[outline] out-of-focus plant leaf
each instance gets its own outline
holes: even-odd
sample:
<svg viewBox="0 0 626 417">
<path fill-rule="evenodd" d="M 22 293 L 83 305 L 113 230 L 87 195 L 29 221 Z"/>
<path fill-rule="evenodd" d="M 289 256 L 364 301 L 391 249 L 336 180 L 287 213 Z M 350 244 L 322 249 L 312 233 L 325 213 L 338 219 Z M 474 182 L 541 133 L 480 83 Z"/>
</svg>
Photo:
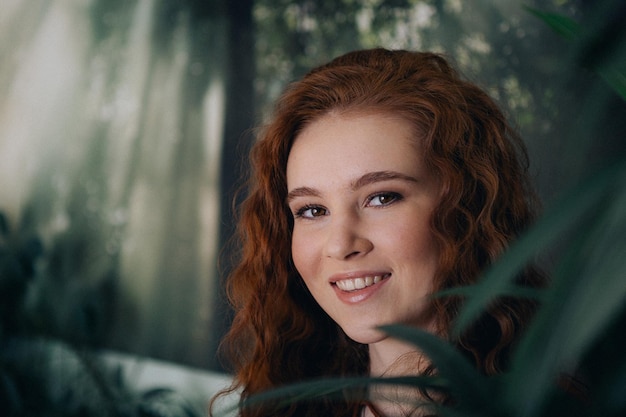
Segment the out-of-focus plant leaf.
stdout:
<svg viewBox="0 0 626 417">
<path fill-rule="evenodd" d="M 554 274 L 553 283 L 543 306 L 528 333 L 521 342 L 514 359 L 512 370 L 507 377 L 509 381 L 506 398 L 512 409 L 525 410 L 520 415 L 531 415 L 539 409 L 554 386 L 555 376 L 562 372 L 572 371 L 575 364 L 579 363 L 583 354 L 623 308 L 626 300 L 626 240 L 622 239 L 626 231 L 626 168 L 611 175 L 611 182 L 605 187 L 608 191 L 600 201 L 596 209 L 590 216 L 579 223 L 575 238 L 569 245 Z"/>
<path fill-rule="evenodd" d="M 603 334 L 623 309 L 626 300 L 626 218 L 626 161 L 622 161 L 595 174 L 571 190 L 549 210 L 530 231 L 517 242 L 476 286 L 447 291 L 442 295 L 455 294 L 468 297 L 467 303 L 456 324 L 455 332 L 461 332 L 495 297 L 505 295 L 525 295 L 512 284 L 516 273 L 536 254 L 548 249 L 568 232 L 569 240 L 553 274 L 553 285 L 539 298 L 543 306 L 533 325 L 518 347 L 511 370 L 504 379 L 503 407 L 515 416 L 540 416 L 546 405 L 559 395 L 556 381 L 561 372 L 572 372 L 593 345 L 604 339 L 615 341 L 610 335 Z M 580 42 L 582 28 L 569 18 L 526 8 L 570 41 Z M 589 64 L 617 94 L 626 99 L 626 74 L 612 63 L 616 61 L 608 59 L 602 64 Z M 624 409 L 623 401 L 615 401 L 620 395 L 607 395 L 594 405 L 600 415 Z M 626 378 L 617 365 L 616 370 L 598 381 L 604 387 L 603 392 L 614 392 L 618 388 L 602 379 L 607 378 L 618 383 Z M 566 402 L 562 402 L 559 407 L 564 411 Z M 615 355 L 611 355 L 609 361 L 615 361 Z M 610 363 L 604 366 L 610 370 Z"/>
<path fill-rule="evenodd" d="M 454 402 L 458 404 L 468 411 L 477 409 L 487 412 L 484 406 L 492 404 L 490 400 L 493 396 L 493 389 L 495 388 L 487 378 L 482 375 L 448 342 L 428 332 L 415 328 L 397 325 L 381 326 L 382 330 L 391 336 L 408 342 L 418 347 L 436 367 L 438 375 L 445 381 Z"/>
<path fill-rule="evenodd" d="M 531 229 L 516 242 L 512 246 L 493 267 L 488 270 L 483 278 L 476 285 L 462 289 L 453 289 L 442 291 L 442 295 L 456 294 L 469 296 L 453 330 L 453 334 L 458 334 L 472 323 L 488 305 L 494 299 L 504 294 L 511 294 L 514 280 L 516 275 L 532 258 L 558 240 L 566 231 L 579 222 L 586 216 L 597 211 L 605 201 L 608 195 L 614 191 L 614 182 L 623 166 L 611 166 L 592 176 L 576 187 L 568 192 L 551 207 L 544 214 Z"/>
<path fill-rule="evenodd" d="M 556 32 L 571 42 L 575 42 L 582 43 L 583 33 L 584 35 L 583 27 L 571 18 L 559 14 L 542 11 L 532 7 L 524 6 L 527 11 L 541 20 Z M 585 64 L 591 67 L 619 96 L 626 100 L 626 74 L 623 68 L 617 68 L 614 63 L 607 63 L 594 61 L 590 61 L 585 57 Z M 598 41 L 603 41 L 603 38 Z"/>
<path fill-rule="evenodd" d="M 602 332 L 602 336 L 596 339 L 593 346 L 585 351 L 585 356 L 580 364 L 580 370 L 584 373 L 587 385 L 594 388 L 589 394 L 589 402 L 594 405 L 590 415 L 621 416 L 626 415 L 626 367 L 626 362 L 623 358 L 626 345 L 626 306 L 622 306 L 621 314 L 612 321 L 610 327 Z"/>
<path fill-rule="evenodd" d="M 569 17 L 554 13 L 547 12 L 528 6 L 523 6 L 528 12 L 537 17 L 545 23 L 556 32 L 568 39 L 572 40 L 579 36 L 581 29 L 580 25 L 575 21 Z"/>
<path fill-rule="evenodd" d="M 52 416 L 75 417 L 137 417 L 141 416 L 160 417 L 198 417 L 204 414 L 204 410 L 200 410 L 184 397 L 169 389 L 153 389 L 145 391 L 139 391 L 130 386 L 127 380 L 120 378 L 119 368 L 108 364 L 95 352 L 84 350 L 77 350 L 66 344 L 47 339 L 14 338 L 0 342 L 0 415 L 14 417 L 48 417 Z"/>
<path fill-rule="evenodd" d="M 503 407 L 516 416 L 538 416 L 544 405 L 557 389 L 556 381 L 560 373 L 573 370 L 583 354 L 606 329 L 626 302 L 626 227 L 626 162 L 607 168 L 573 189 L 543 217 L 541 221 L 525 236 L 490 270 L 479 284 L 456 291 L 450 290 L 445 292 L 469 296 L 466 307 L 461 313 L 455 330 L 462 331 L 496 296 L 515 294 L 515 289 L 511 283 L 519 269 L 537 252 L 545 249 L 566 230 L 573 228 L 575 232 L 553 274 L 553 285 L 541 296 L 542 306 L 535 322 L 521 342 L 514 358 L 512 369 L 504 378 Z M 614 379 L 626 378 L 617 374 Z M 615 407 L 621 407 L 617 401 Z"/>
<path fill-rule="evenodd" d="M 607 68 L 600 68 L 598 71 L 599 74 L 612 89 L 626 101 L 626 74 L 623 72 L 613 67 L 609 67 Z"/>
<path fill-rule="evenodd" d="M 323 398 L 338 399 L 347 397 L 357 400 L 362 399 L 356 390 L 362 389 L 374 385 L 380 386 L 384 385 L 416 387 L 427 389 L 443 390 L 447 389 L 447 384 L 442 378 L 422 376 L 405 376 L 401 377 L 381 377 L 323 378 L 291 384 L 254 395 L 237 405 L 223 410 L 219 415 L 229 415 L 240 407 L 252 407 L 269 403 L 276 404 L 277 408 L 302 401 L 309 401 Z"/>
<path fill-rule="evenodd" d="M 280 407 L 306 400 L 313 400 L 321 398 L 344 398 L 346 391 L 376 385 L 404 386 L 450 392 L 456 404 L 462 407 L 463 416 L 495 414 L 498 403 L 491 401 L 497 386 L 496 382 L 479 374 L 476 370 L 454 347 L 444 340 L 427 332 L 406 326 L 391 325 L 381 327 L 381 330 L 396 338 L 404 340 L 417 346 L 435 365 L 438 371 L 437 377 L 419 376 L 391 377 L 376 378 L 372 377 L 322 379 L 297 383 L 252 396 L 238 406 L 251 407 L 262 404 L 273 403 Z M 438 412 L 443 416 L 453 417 L 460 415 L 454 409 L 442 408 Z M 225 416 L 234 411 L 234 407 L 224 411 Z M 492 404 L 495 409 L 487 409 Z"/>
<path fill-rule="evenodd" d="M 0 369 L 0 409 L 9 414 L 17 414 L 23 412 L 23 401 L 19 393 L 19 391 L 12 377 L 7 373 Z"/>
<path fill-rule="evenodd" d="M 193 407 L 177 395 L 175 391 L 165 388 L 155 388 L 144 392 L 141 396 L 141 401 L 138 407 L 138 412 L 140 417 L 196 417 L 200 415 Z"/>
</svg>

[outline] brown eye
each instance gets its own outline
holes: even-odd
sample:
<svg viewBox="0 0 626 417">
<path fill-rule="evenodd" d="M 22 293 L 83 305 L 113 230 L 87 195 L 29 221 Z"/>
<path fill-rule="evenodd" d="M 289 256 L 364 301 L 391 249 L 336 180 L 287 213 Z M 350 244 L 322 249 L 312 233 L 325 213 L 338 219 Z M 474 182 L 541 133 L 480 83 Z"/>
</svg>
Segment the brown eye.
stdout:
<svg viewBox="0 0 626 417">
<path fill-rule="evenodd" d="M 385 193 L 380 193 L 373 195 L 368 198 L 367 205 L 370 206 L 380 207 L 389 205 L 390 204 L 401 199 L 401 195 L 397 193 L 387 192 L 383 192 Z"/>
<path fill-rule="evenodd" d="M 325 208 L 318 206 L 308 206 L 308 205 L 299 209 L 295 214 L 296 217 L 310 219 L 323 216 L 327 214 L 327 210 Z"/>
</svg>

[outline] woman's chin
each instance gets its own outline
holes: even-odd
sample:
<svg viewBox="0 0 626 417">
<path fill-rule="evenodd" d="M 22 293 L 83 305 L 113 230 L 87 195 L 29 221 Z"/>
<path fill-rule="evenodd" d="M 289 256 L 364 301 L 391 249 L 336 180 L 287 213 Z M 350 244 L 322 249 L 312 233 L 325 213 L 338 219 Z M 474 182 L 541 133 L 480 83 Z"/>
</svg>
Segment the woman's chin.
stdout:
<svg viewBox="0 0 626 417">
<path fill-rule="evenodd" d="M 385 333 L 375 327 L 371 327 L 363 329 L 348 328 L 342 327 L 347 336 L 352 340 L 358 343 L 363 344 L 370 344 L 379 342 L 383 340 L 388 337 Z"/>
</svg>

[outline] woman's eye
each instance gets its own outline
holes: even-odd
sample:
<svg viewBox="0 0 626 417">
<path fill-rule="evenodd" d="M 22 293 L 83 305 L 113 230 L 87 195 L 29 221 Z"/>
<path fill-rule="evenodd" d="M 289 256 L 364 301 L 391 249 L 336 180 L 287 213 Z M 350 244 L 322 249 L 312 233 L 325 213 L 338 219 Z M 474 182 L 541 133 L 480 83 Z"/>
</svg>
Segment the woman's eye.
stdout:
<svg viewBox="0 0 626 417">
<path fill-rule="evenodd" d="M 301 218 L 305 218 L 310 219 L 326 215 L 327 212 L 325 208 L 318 206 L 311 206 L 307 205 L 297 210 L 294 217 Z"/>
<path fill-rule="evenodd" d="M 401 199 L 401 195 L 397 193 L 387 192 L 379 193 L 369 197 L 366 206 L 386 206 L 392 203 Z"/>
</svg>

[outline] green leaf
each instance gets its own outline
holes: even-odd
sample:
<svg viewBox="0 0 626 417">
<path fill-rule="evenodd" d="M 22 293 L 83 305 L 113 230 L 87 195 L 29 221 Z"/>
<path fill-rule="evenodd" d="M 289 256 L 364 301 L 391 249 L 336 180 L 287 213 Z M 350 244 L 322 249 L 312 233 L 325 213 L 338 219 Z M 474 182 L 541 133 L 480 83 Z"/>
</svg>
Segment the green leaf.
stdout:
<svg viewBox="0 0 626 417">
<path fill-rule="evenodd" d="M 609 193 L 588 221 L 578 224 L 579 229 L 555 272 L 553 287 L 547 294 L 547 298 L 535 321 L 516 352 L 510 374 L 507 394 L 505 399 L 512 409 L 519 410 L 521 416 L 535 415 L 555 388 L 555 382 L 560 373 L 570 371 L 578 363 L 585 352 L 609 325 L 623 308 L 626 301 L 626 242 L 623 238 L 626 232 L 626 175 L 615 176 L 614 193 Z"/>
<path fill-rule="evenodd" d="M 516 274 L 538 253 L 545 250 L 559 239 L 565 231 L 580 222 L 582 218 L 597 210 L 611 190 L 615 177 L 623 174 L 625 163 L 615 166 L 610 166 L 587 179 L 582 183 L 568 192 L 553 205 L 536 223 L 533 227 L 516 242 L 510 248 L 486 273 L 471 291 L 471 295 L 466 301 L 452 331 L 454 335 L 458 335 L 472 323 L 487 307 L 495 298 L 510 293 Z"/>
<path fill-rule="evenodd" d="M 374 385 L 389 385 L 442 390 L 446 388 L 445 383 L 439 377 L 415 376 L 406 376 L 404 377 L 380 377 L 326 378 L 307 381 L 292 384 L 274 389 L 254 395 L 246 399 L 239 404 L 223 411 L 223 415 L 227 415 L 243 407 L 252 407 L 268 403 L 275 404 L 279 407 L 287 406 L 300 401 L 324 398 L 333 398 L 338 399 L 345 398 L 347 390 L 354 390 L 368 387 Z M 362 400 L 355 391 L 350 399 Z"/>
<path fill-rule="evenodd" d="M 605 82 L 622 98 L 626 101 L 626 73 L 614 67 L 606 67 L 597 69 L 598 74 L 602 77 Z"/>
<path fill-rule="evenodd" d="M 395 325 L 381 326 L 381 329 L 391 336 L 411 343 L 418 347 L 432 362 L 437 370 L 437 374 L 446 381 L 454 402 L 458 404 L 463 410 L 469 411 L 478 409 L 484 412 L 494 404 L 492 400 L 494 387 L 490 380 L 480 374 L 458 350 L 448 342 L 428 332 L 407 326 Z"/>
<path fill-rule="evenodd" d="M 576 41 L 580 45 L 583 32 L 581 25 L 575 21 L 565 16 L 558 14 L 541 11 L 537 9 L 527 6 L 523 6 L 527 11 L 541 20 L 556 32 L 569 41 Z M 603 65 L 596 62 L 590 62 L 589 65 L 609 86 L 614 91 L 622 98 L 626 100 L 626 74 L 623 69 L 612 65 Z"/>
<path fill-rule="evenodd" d="M 567 39 L 572 40 L 580 35 L 581 27 L 577 22 L 565 16 L 558 14 L 541 11 L 535 8 L 528 6 L 523 6 L 523 8 L 544 22 L 556 32 Z"/>
<path fill-rule="evenodd" d="M 482 375 L 448 342 L 427 332 L 407 326 L 391 325 L 380 328 L 391 336 L 404 340 L 417 346 L 432 362 L 437 370 L 437 376 L 380 377 L 330 378 L 301 382 L 278 388 L 252 396 L 237 406 L 224 411 L 226 416 L 240 407 L 252 407 L 264 404 L 273 404 L 280 408 L 300 401 L 327 398 L 344 398 L 352 390 L 360 389 L 375 385 L 388 385 L 440 390 L 448 392 L 453 396 L 456 404 L 455 409 L 441 408 L 440 415 L 453 417 L 457 415 L 469 416 L 474 415 L 482 415 L 492 408 L 494 388 L 491 380 Z M 362 399 L 355 396 L 353 399 Z"/>
</svg>

